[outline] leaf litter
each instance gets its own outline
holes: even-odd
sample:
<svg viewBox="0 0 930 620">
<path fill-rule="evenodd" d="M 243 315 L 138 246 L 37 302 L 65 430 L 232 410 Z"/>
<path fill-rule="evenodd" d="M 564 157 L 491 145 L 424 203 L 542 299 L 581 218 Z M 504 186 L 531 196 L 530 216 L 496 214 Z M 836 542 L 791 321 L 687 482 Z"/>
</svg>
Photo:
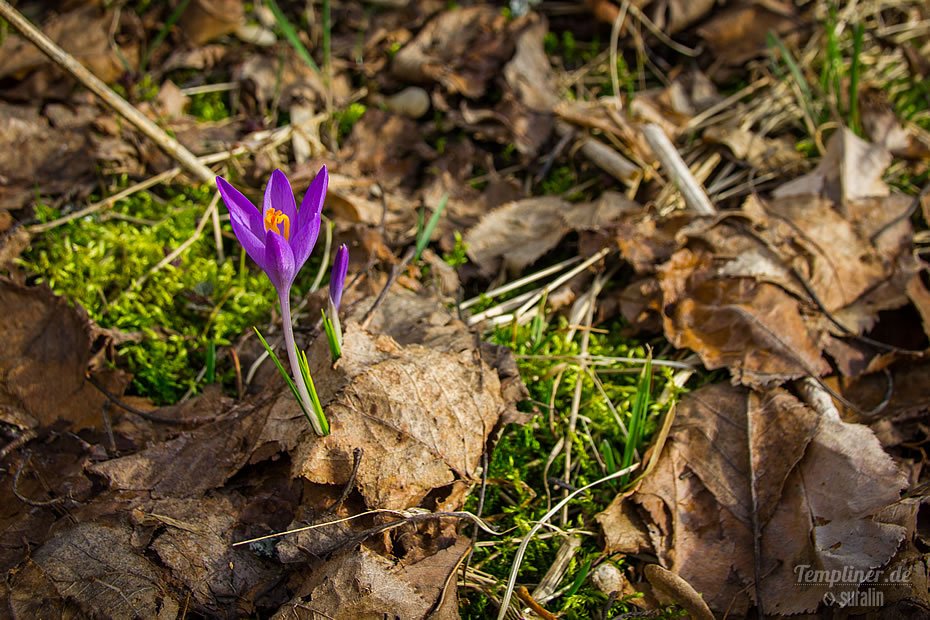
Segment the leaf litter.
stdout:
<svg viewBox="0 0 930 620">
<path fill-rule="evenodd" d="M 796 147 L 796 128 L 812 115 L 812 103 L 757 62 L 773 30 L 792 48 L 799 26 L 817 17 L 779 3 L 715 9 L 708 3 L 649 2 L 621 8 L 610 2 L 585 3 L 596 18 L 615 26 L 628 45 L 669 44 L 662 32 L 702 39 L 718 62 L 669 72 L 665 86 L 612 98 L 584 74 L 554 71 L 544 46 L 555 14 L 507 18 L 487 4 L 446 11 L 417 6 L 371 13 L 349 3 L 343 14 L 365 34 L 336 28 L 331 45 L 370 79 L 371 105 L 344 135 L 327 134 L 313 110 L 364 100 L 344 62 L 322 76 L 282 41 L 275 53 L 247 53 L 233 45 L 204 45 L 228 32 L 247 40 L 241 3 L 193 2 L 180 20 L 187 49 L 151 48 L 153 71 L 226 67 L 235 82 L 234 118 L 209 126 L 189 114 L 199 83 L 162 81 L 157 98 L 137 104 L 199 155 L 248 146 L 255 160 L 234 165 L 252 182 L 281 165 L 284 144 L 293 144 L 296 176 L 312 176 L 323 162 L 335 170 L 330 201 L 335 241 L 355 240 L 366 274 L 348 299 L 344 357 L 332 367 L 315 323 L 300 325 L 333 434 L 316 438 L 278 378 L 260 371 L 240 400 L 209 389 L 185 403 L 159 408 L 124 395 L 129 377 L 106 366 L 120 333 L 95 327 L 83 311 L 43 288 L 26 286 L 14 266 L 0 285 L 7 353 L 0 360 L 0 412 L 10 435 L 1 522 L 10 614 L 28 618 L 56 613 L 174 618 L 190 609 L 203 616 L 346 617 L 458 617 L 457 572 L 472 546 L 456 513 L 482 483 L 483 456 L 508 423 L 529 421 L 514 405 L 528 397 L 512 352 L 489 343 L 447 308 L 459 289 L 520 273 L 569 245 L 590 262 L 541 296 L 579 318 L 597 276 L 625 262 L 630 280 L 599 294 L 598 321 L 621 311 L 633 332 L 663 335 L 675 348 L 693 350 L 707 369 L 727 369 L 731 382 L 705 385 L 681 397 L 666 441 L 653 446 L 655 467 L 596 516 L 608 553 L 650 559 L 608 580 L 610 562 L 598 560 L 592 571 L 607 593 L 640 590 L 647 610 L 677 602 L 694 616 L 816 613 L 837 590 L 821 576 L 843 573 L 843 592 L 867 593 L 878 570 L 885 611 L 926 605 L 926 536 L 917 517 L 925 489 L 920 446 L 926 437 L 925 353 L 930 305 L 914 230 L 917 200 L 901 193 L 899 157 L 926 163 L 926 135 L 870 90 L 861 110 L 866 140 L 842 126 L 832 131 L 813 170 Z M 98 104 L 75 95 L 68 105 L 33 106 L 35 98 L 67 99 L 54 84 L 55 69 L 30 49 L 6 79 L 19 81 L 0 139 L 22 158 L 3 162 L 0 214 L 18 222 L 31 217 L 35 182 L 58 206 L 90 192 L 94 161 L 110 172 L 168 171 L 174 162 L 127 128 L 100 116 Z M 44 22 L 45 31 L 111 82 L 139 59 L 135 34 L 158 17 L 94 7 L 76 9 Z M 413 244 L 421 205 L 433 210 L 445 194 L 449 204 L 433 239 L 439 251 L 452 252 L 457 231 L 470 264 L 453 271 L 433 249 L 423 255 L 445 298 L 436 297 L 395 249 Z M 531 190 L 564 153 L 589 183 L 545 196 Z M 414 83 L 436 115 L 399 113 L 387 102 Z M 117 34 L 117 41 L 67 39 L 71 22 Z M 717 212 L 698 216 L 685 190 L 691 176 Z M 538 309 L 523 298 L 502 317 L 517 325 L 533 321 Z M 748 66 L 751 86 L 725 97 L 715 87 Z M 643 134 L 643 123 L 653 123 L 679 145 L 664 153 Z M 485 149 L 491 144 L 513 145 L 509 172 Z M 0 217 L 6 265 L 17 227 Z M 883 42 L 915 68 L 909 47 Z M 274 36 L 274 20 L 258 11 L 260 28 Z M 243 340 L 235 363 L 256 360 Z M 429 124 L 463 138 L 443 143 Z M 586 101 L 564 99 L 565 88 L 574 88 Z M 377 273 L 377 262 L 404 273 Z M 282 111 L 292 124 L 274 129 Z M 3 48 L 26 44 L 8 36 Z"/>
</svg>

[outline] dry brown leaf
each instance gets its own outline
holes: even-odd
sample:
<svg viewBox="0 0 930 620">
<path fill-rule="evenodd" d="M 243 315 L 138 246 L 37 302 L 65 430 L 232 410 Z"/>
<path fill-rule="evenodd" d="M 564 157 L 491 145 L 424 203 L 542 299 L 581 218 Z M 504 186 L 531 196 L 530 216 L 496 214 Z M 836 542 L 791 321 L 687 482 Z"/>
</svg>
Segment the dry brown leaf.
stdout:
<svg viewBox="0 0 930 620">
<path fill-rule="evenodd" d="M 279 620 L 294 618 L 310 620 L 319 616 L 363 620 L 381 620 L 388 609 L 393 617 L 414 619 L 436 618 L 444 620 L 458 617 L 455 589 L 451 588 L 442 607 L 433 611 L 449 575 L 453 572 L 470 545 L 460 538 L 454 545 L 411 566 L 396 564 L 362 547 L 358 550 L 337 556 L 312 573 L 295 598 L 280 608 L 273 618 Z"/>
<path fill-rule="evenodd" d="M 418 171 L 423 159 L 433 159 L 435 153 L 421 138 L 422 134 L 417 123 L 412 119 L 378 109 L 370 109 L 353 126 L 352 132 L 342 148 L 341 159 L 350 161 L 357 171 L 357 177 L 377 180 L 384 189 L 393 190 L 406 181 L 411 181 Z M 341 174 L 350 174 L 344 168 Z M 379 203 L 378 207 L 379 221 L 381 209 Z"/>
<path fill-rule="evenodd" d="M 131 545 L 131 530 L 125 526 L 110 526 L 98 523 L 80 523 L 62 532 L 38 549 L 12 579 L 9 603 L 11 617 L 19 619 L 47 617 L 141 617 L 167 620 L 177 618 L 181 611 L 181 604 L 175 597 L 175 589 L 168 584 L 161 569 L 135 551 Z"/>
<path fill-rule="evenodd" d="M 512 56 L 514 48 L 514 35 L 522 26 L 523 20 L 508 21 L 497 8 L 489 5 L 479 5 L 452 11 L 442 11 L 422 28 L 414 39 L 398 51 L 393 60 L 392 72 L 401 79 L 414 83 L 439 82 L 449 93 L 460 93 L 470 98 L 478 98 L 484 94 L 488 82 L 499 73 L 503 63 Z"/>
<path fill-rule="evenodd" d="M 730 127 L 715 125 L 704 130 L 702 137 L 706 142 L 722 144 L 728 147 L 738 159 L 747 161 L 750 165 L 761 170 L 795 168 L 802 164 L 804 159 L 790 139 L 772 138 L 761 136 L 747 129 L 736 126 Z"/>
<path fill-rule="evenodd" d="M 240 411 L 236 417 L 223 419 L 182 433 L 174 439 L 156 444 L 144 450 L 128 456 L 107 460 L 89 467 L 90 471 L 106 478 L 113 489 L 132 491 L 149 491 L 154 498 L 172 497 L 176 498 L 199 497 L 209 489 L 220 487 L 248 461 L 264 426 L 268 409 Z M 213 411 L 216 416 L 220 415 L 226 407 Z M 190 472 L 200 472 L 196 477 Z"/>
<path fill-rule="evenodd" d="M 890 377 L 881 371 L 855 378 L 843 386 L 842 393 L 844 397 L 864 411 L 873 410 L 888 399 L 886 406 L 875 416 L 863 417 L 862 422 L 873 424 L 883 419 L 915 418 L 920 421 L 930 408 L 930 396 L 926 387 L 930 384 L 930 362 L 906 358 L 889 368 Z"/>
<path fill-rule="evenodd" d="M 917 159 L 930 157 L 930 146 L 911 130 L 904 128 L 894 112 L 884 93 L 875 89 L 866 89 L 859 95 L 861 110 L 861 117 L 862 127 L 866 135 L 872 142 L 884 146 L 894 156 L 912 159 Z"/>
<path fill-rule="evenodd" d="M 521 200 L 502 206 L 483 217 L 476 226 L 466 232 L 464 240 L 469 258 L 478 265 L 487 276 L 502 268 L 510 272 L 518 271 L 534 262 L 557 245 L 569 228 L 561 215 L 570 208 L 570 204 L 557 197 L 548 196 Z"/>
<path fill-rule="evenodd" d="M 23 428 L 48 427 L 58 420 L 66 422 L 69 428 L 76 430 L 102 425 L 101 410 L 106 397 L 85 379 L 91 357 L 91 324 L 84 310 L 78 306 L 72 307 L 64 297 L 55 296 L 48 287 L 26 287 L 0 276 L 0 314 L 4 319 L 0 324 L 0 338 L 4 344 L 0 357 L 0 415 L 6 422 Z M 104 370 L 94 374 L 112 393 L 121 393 L 129 379 L 118 371 Z"/>
<path fill-rule="evenodd" d="M 90 445 L 86 440 L 70 433 L 58 433 L 46 441 L 32 443 L 31 449 L 7 458 L 11 472 L 0 484 L 0 570 L 6 572 L 12 570 L 24 560 L 49 537 L 54 523 L 65 509 L 72 517 L 80 507 L 96 497 L 95 485 L 85 473 L 85 466 L 106 455 L 100 444 Z M 86 431 L 81 434 L 92 442 L 96 436 Z"/>
<path fill-rule="evenodd" d="M 471 483 L 489 432 L 499 423 L 524 421 L 515 409 L 515 403 L 527 395 L 511 353 L 505 348 L 479 344 L 474 334 L 433 298 L 400 291 L 386 296 L 365 331 L 356 322 L 370 309 L 371 297 L 355 303 L 347 297 L 343 358 L 332 368 L 325 338 L 316 338 L 308 350 L 311 374 L 332 426 L 332 434 L 322 438 L 313 435 L 289 392 L 283 392 L 267 408 L 268 423 L 255 443 L 256 453 L 267 457 L 281 450 L 290 452 L 294 476 L 318 484 L 345 485 L 353 467 L 353 451 L 360 447 L 364 452 L 355 482 L 368 507 L 405 508 L 413 506 L 434 489 L 461 481 Z"/>
<path fill-rule="evenodd" d="M 656 564 L 647 564 L 644 569 L 644 574 L 654 589 L 659 591 L 684 609 L 696 620 L 714 620 L 714 616 L 703 599 L 689 583 L 674 573 Z"/>
<path fill-rule="evenodd" d="M 766 40 L 769 31 L 782 35 L 798 27 L 798 19 L 793 6 L 783 2 L 769 1 L 767 2 L 752 2 L 735 4 L 719 12 L 697 29 L 697 34 L 706 41 L 716 61 L 733 66 L 743 65 L 747 60 L 759 55 L 767 49 Z"/>
<path fill-rule="evenodd" d="M 202 610 L 214 613 L 221 613 L 228 608 L 228 601 L 237 600 L 237 615 L 255 613 L 250 603 L 255 596 L 273 586 L 280 578 L 280 571 L 243 547 L 230 547 L 231 532 L 238 522 L 239 507 L 230 498 L 218 494 L 199 498 L 166 500 L 154 503 L 145 516 L 165 528 L 148 546 L 175 577 L 185 584 Z"/>
<path fill-rule="evenodd" d="M 29 247 L 32 237 L 25 227 L 20 226 L 13 230 L 0 233 L 0 271 L 7 271 L 14 266 L 14 262 L 25 249 Z M 0 218 L 3 214 L 9 212 L 0 211 Z"/>
<path fill-rule="evenodd" d="M 47 196 L 83 194 L 89 191 L 94 181 L 94 158 L 86 155 L 92 151 L 86 124 L 79 126 L 53 126 L 31 107 L 11 105 L 0 101 L 0 159 L 0 209 L 17 210 L 35 201 L 37 183 L 41 183 L 42 193 Z"/>
<path fill-rule="evenodd" d="M 195 46 L 199 46 L 217 37 L 234 32 L 238 26 L 245 22 L 244 9 L 242 0 L 195 0 L 186 7 L 179 20 L 179 24 L 185 36 Z"/>
<path fill-rule="evenodd" d="M 489 275 L 502 268 L 511 271 L 518 271 L 534 262 L 557 245 L 568 231 L 597 230 L 611 226 L 636 206 L 620 194 L 607 192 L 597 201 L 573 204 L 554 196 L 536 197 L 513 202 L 498 208 L 484 216 L 464 237 L 469 258 L 479 266 L 484 274 Z"/>
<path fill-rule="evenodd" d="M 454 355 L 414 345 L 401 348 L 391 340 L 381 351 L 387 356 L 356 376 L 326 406 L 333 434 L 321 438 L 309 437 L 298 446 L 293 456 L 295 474 L 317 484 L 345 484 L 352 469 L 352 450 L 362 448 L 365 454 L 357 474 L 357 486 L 370 507 L 401 509 L 416 505 L 434 488 L 450 484 L 457 479 L 472 479 L 487 437 L 504 407 L 498 376 L 484 363 L 475 361 L 471 352 Z M 351 359 L 364 335 L 352 324 L 347 324 L 344 356 Z"/>
<path fill-rule="evenodd" d="M 548 31 L 548 25 L 545 19 L 532 14 L 528 16 L 530 24 L 517 38 L 515 55 L 503 68 L 504 79 L 513 94 L 514 105 L 507 105 L 510 92 L 505 95 L 503 113 L 513 133 L 513 142 L 520 153 L 534 156 L 550 136 L 554 127 L 554 117 L 552 110 L 559 100 L 555 76 L 543 46 L 543 40 Z"/>
<path fill-rule="evenodd" d="M 123 46 L 117 49 L 115 44 L 111 45 L 110 35 L 116 21 L 137 19 L 132 12 L 104 10 L 95 3 L 86 3 L 71 11 L 53 16 L 41 28 L 42 32 L 103 81 L 107 83 L 114 81 L 125 71 L 123 61 L 133 68 L 139 59 L 136 46 Z M 71 79 L 34 45 L 20 36 L 7 36 L 0 46 L 0 58 L 5 59 L 0 68 L 0 79 L 12 77 L 23 81 L 15 89 L 21 97 L 59 98 L 65 99 L 73 87 Z M 13 94 L 11 89 L 5 94 Z"/>
<path fill-rule="evenodd" d="M 713 258 L 709 253 L 682 249 L 659 269 L 659 280 L 663 294 L 663 317 L 665 334 L 676 347 L 694 349 L 708 368 L 729 367 L 736 381 L 755 386 L 775 385 L 791 379 L 810 375 L 819 376 L 829 371 L 829 367 L 821 357 L 819 344 L 802 319 L 795 299 L 777 286 L 749 278 L 718 279 L 714 277 Z"/>
<path fill-rule="evenodd" d="M 823 308 L 832 313 L 850 305 L 879 284 L 891 277 L 895 257 L 904 250 L 909 240 L 909 225 L 902 221 L 904 230 L 889 231 L 900 243 L 888 248 L 887 256 L 883 256 L 869 241 L 869 232 L 852 218 L 842 215 L 831 201 L 812 196 L 799 196 L 764 202 L 750 196 L 742 208 L 755 224 L 752 230 L 726 225 L 701 237 L 714 244 L 721 256 L 735 256 L 721 270 L 722 275 L 756 277 L 776 284 L 811 303 L 808 290 L 815 294 Z M 897 219 L 909 201 L 889 197 L 863 213 L 869 226 L 878 226 Z M 855 204 L 847 203 L 847 210 L 858 209 Z M 862 330 L 856 326 L 850 326 L 856 333 Z"/>
<path fill-rule="evenodd" d="M 818 415 L 782 389 L 759 394 L 744 388 L 721 384 L 704 387 L 683 397 L 665 452 L 657 467 L 631 499 L 658 537 L 653 544 L 662 563 L 703 593 L 712 610 L 743 614 L 754 601 L 752 587 L 755 561 L 763 574 L 762 595 L 767 613 L 790 614 L 815 611 L 832 585 L 803 577 L 803 570 L 859 569 L 863 574 L 888 562 L 913 525 L 914 512 L 889 513 L 886 507 L 895 503 L 908 481 L 866 426 L 842 422 L 834 415 Z M 761 558 L 753 558 L 754 519 L 761 532 Z M 834 593 L 851 586 L 835 585 Z"/>
</svg>

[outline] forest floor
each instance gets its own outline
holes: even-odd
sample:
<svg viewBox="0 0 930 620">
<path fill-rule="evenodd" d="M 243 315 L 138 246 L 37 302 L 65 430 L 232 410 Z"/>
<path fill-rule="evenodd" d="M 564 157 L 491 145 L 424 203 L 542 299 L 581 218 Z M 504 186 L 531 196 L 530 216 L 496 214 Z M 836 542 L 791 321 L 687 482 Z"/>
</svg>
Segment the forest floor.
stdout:
<svg viewBox="0 0 930 620">
<path fill-rule="evenodd" d="M 185 0 L 118 3 L 0 1 L 0 479 L 0 563 L 7 574 L 3 606 L 12 617 L 536 618 L 715 617 L 924 617 L 929 614 L 930 518 L 926 445 L 930 436 L 930 281 L 924 260 L 930 248 L 930 11 L 921 0 L 827 2 L 417 2 Z M 240 245 L 214 178 L 220 175 L 258 206 L 274 169 L 284 172 L 299 203 L 324 164 L 329 174 L 319 239 L 289 291 L 293 326 L 331 432 L 316 434 L 253 329 L 285 360 L 284 332 L 276 287 Z M 334 256 L 343 243 L 350 253 L 341 310 L 342 353 L 334 364 L 321 318 Z M 23 35 L 22 15 L 62 54 L 51 58 Z M 95 91 L 80 66 L 103 82 Z"/>
</svg>

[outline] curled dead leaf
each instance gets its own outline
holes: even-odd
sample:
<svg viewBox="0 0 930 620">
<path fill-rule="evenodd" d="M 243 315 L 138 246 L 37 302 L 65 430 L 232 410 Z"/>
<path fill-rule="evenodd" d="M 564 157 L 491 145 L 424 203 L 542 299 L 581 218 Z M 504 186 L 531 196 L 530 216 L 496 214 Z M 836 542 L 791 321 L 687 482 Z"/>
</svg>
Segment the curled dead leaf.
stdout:
<svg viewBox="0 0 930 620">
<path fill-rule="evenodd" d="M 651 585 L 683 608 L 696 620 L 714 620 L 714 616 L 703 599 L 689 583 L 674 573 L 656 564 L 648 564 L 644 569 L 644 574 Z"/>
</svg>

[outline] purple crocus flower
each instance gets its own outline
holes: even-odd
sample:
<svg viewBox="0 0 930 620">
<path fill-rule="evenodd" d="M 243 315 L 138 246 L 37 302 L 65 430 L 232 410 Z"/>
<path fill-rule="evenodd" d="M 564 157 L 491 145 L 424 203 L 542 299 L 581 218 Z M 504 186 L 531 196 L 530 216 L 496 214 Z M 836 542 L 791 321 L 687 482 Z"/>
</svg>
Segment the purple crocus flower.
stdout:
<svg viewBox="0 0 930 620">
<path fill-rule="evenodd" d="M 216 179 L 219 190 L 230 213 L 233 232 L 248 254 L 269 277 L 278 292 L 288 291 L 296 275 L 309 257 L 319 235 L 322 208 L 328 183 L 328 170 L 324 165 L 312 182 L 298 211 L 290 185 L 284 173 L 279 170 L 274 170 L 266 187 L 260 212 L 247 198 L 221 177 Z"/>
<path fill-rule="evenodd" d="M 330 344 L 332 357 L 334 362 L 341 357 L 342 335 L 338 312 L 347 273 L 348 261 L 348 250 L 345 244 L 342 244 L 336 253 L 331 273 L 329 294 L 328 315 L 324 312 L 324 325 Z"/>
<path fill-rule="evenodd" d="M 289 183 L 283 172 L 275 169 L 266 187 L 260 212 L 247 198 L 221 177 L 216 178 L 218 189 L 229 211 L 233 231 L 246 252 L 268 276 L 278 293 L 284 331 L 285 345 L 297 389 L 305 411 L 316 411 L 302 376 L 292 328 L 289 293 L 295 277 L 308 258 L 318 238 L 321 221 L 321 211 L 328 183 L 328 170 L 323 166 L 310 185 L 298 209 Z M 321 422 L 310 417 L 317 434 L 325 434 L 325 419 Z"/>
<path fill-rule="evenodd" d="M 334 260 L 329 287 L 329 297 L 333 308 L 337 311 L 340 305 L 345 281 L 347 275 L 348 259 L 348 250 L 346 245 L 342 244 L 337 251 Z"/>
</svg>

